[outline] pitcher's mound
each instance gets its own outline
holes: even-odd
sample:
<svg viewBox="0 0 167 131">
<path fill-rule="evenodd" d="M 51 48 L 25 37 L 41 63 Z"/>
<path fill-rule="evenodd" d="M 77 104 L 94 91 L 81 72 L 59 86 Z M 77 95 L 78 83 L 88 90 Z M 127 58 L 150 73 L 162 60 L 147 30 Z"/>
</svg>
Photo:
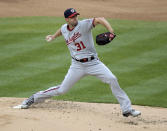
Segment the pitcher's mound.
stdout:
<svg viewBox="0 0 167 131">
<path fill-rule="evenodd" d="M 121 115 L 120 109 L 118 104 L 106 104 L 92 103 L 70 102 L 58 101 L 52 100 L 48 100 L 44 103 L 35 105 L 28 109 L 13 109 L 12 107 L 21 103 L 23 99 L 21 98 L 0 98 L 0 127 L 1 131 L 139 131 L 143 130 L 150 131 L 166 131 L 167 127 L 167 109 L 163 108 L 157 108 L 138 106 L 132 106 L 134 108 L 141 111 L 142 115 L 136 118 L 130 117 L 126 118 Z"/>
</svg>

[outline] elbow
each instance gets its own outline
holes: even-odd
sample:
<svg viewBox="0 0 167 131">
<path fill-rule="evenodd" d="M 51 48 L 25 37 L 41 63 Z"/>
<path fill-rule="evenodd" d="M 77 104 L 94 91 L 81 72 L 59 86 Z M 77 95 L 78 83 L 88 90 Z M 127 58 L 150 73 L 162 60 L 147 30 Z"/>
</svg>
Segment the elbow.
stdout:
<svg viewBox="0 0 167 131">
<path fill-rule="evenodd" d="M 98 24 L 100 24 L 105 23 L 103 22 L 107 20 L 103 17 L 97 17 L 96 20 Z"/>
<path fill-rule="evenodd" d="M 103 17 L 99 17 L 101 20 L 105 20 L 105 18 Z"/>
<path fill-rule="evenodd" d="M 98 17 L 98 19 L 97 17 L 98 21 L 104 21 L 106 19 L 103 17 Z"/>
</svg>

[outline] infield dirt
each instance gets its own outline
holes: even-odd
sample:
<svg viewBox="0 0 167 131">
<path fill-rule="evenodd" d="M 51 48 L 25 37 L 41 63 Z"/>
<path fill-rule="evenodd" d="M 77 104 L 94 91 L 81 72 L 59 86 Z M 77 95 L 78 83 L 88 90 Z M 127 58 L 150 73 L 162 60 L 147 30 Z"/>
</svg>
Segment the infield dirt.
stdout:
<svg viewBox="0 0 167 131">
<path fill-rule="evenodd" d="M 62 17 L 63 15 L 64 10 L 71 7 L 75 8 L 81 15 L 81 17 L 96 17 L 101 16 L 109 18 L 124 19 L 147 20 L 162 21 L 166 21 L 167 19 L 167 1 L 165 0 L 125 0 L 74 0 L 0 0 L 0 17 L 22 16 L 58 16 Z"/>
<path fill-rule="evenodd" d="M 44 103 L 35 105 L 28 109 L 14 109 L 11 107 L 21 103 L 25 99 L 19 98 L 0 98 L 0 130 L 3 131 L 68 131 L 126 131 L 166 131 L 167 127 L 167 109 L 163 108 L 138 106 L 132 106 L 141 111 L 142 115 L 136 118 L 132 117 L 125 118 L 122 115 L 118 104 L 110 104 L 88 103 L 74 102 L 62 101 L 48 100 Z"/>
</svg>

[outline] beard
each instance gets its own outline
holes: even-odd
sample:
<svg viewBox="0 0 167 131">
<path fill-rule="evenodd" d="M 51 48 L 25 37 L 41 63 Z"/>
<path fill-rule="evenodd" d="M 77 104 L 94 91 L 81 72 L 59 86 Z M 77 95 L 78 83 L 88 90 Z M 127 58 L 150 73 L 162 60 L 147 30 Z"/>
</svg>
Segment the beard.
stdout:
<svg viewBox="0 0 167 131">
<path fill-rule="evenodd" d="M 70 24 L 74 27 L 78 25 L 78 21 L 74 23 L 72 23 Z"/>
</svg>

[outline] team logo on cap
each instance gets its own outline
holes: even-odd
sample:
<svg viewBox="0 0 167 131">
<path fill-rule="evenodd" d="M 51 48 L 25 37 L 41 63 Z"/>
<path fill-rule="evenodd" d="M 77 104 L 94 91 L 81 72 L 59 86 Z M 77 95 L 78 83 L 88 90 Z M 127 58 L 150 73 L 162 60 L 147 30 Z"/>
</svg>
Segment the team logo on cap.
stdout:
<svg viewBox="0 0 167 131">
<path fill-rule="evenodd" d="M 76 11 L 73 9 L 71 9 L 71 12 L 74 13 Z"/>
</svg>

